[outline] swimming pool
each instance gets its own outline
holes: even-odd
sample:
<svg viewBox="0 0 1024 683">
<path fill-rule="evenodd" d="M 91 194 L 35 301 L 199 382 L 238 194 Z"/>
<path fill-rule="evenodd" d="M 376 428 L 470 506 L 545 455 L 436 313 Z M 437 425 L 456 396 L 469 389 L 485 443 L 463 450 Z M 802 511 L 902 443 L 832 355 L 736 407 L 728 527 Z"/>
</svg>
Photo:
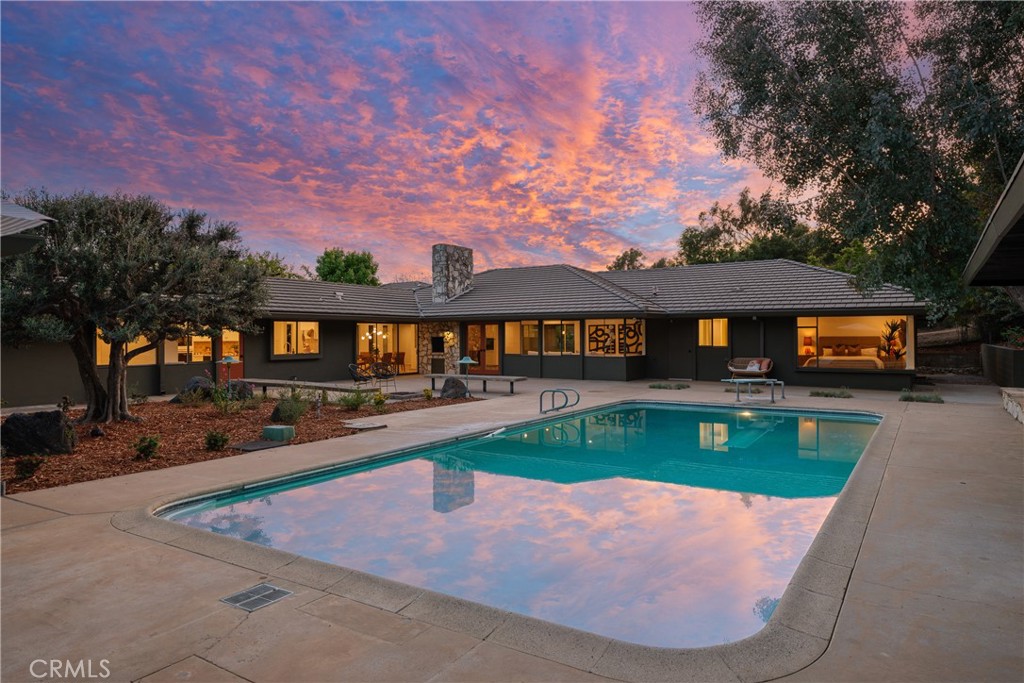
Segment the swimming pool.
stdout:
<svg viewBox="0 0 1024 683">
<path fill-rule="evenodd" d="M 163 511 L 163 516 L 186 524 L 497 607 L 635 643 L 671 647 L 694 647 L 733 641 L 752 634 L 764 625 L 877 425 L 877 416 L 632 403 L 532 424 L 490 435 L 240 492 L 226 492 Z"/>
</svg>

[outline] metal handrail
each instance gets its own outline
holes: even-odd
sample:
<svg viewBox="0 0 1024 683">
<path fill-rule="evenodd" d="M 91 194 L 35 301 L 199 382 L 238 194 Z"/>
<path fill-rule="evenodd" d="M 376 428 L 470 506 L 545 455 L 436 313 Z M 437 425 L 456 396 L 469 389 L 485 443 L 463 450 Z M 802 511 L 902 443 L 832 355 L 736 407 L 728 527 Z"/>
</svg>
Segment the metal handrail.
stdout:
<svg viewBox="0 0 1024 683">
<path fill-rule="evenodd" d="M 550 412 L 554 412 L 577 405 L 580 401 L 580 394 L 576 390 L 569 388 L 556 388 L 542 391 L 539 398 L 539 406 L 540 414 L 545 414 Z M 550 408 L 544 409 L 544 399 L 545 395 L 550 396 Z M 560 405 L 556 405 L 555 396 L 560 396 L 562 400 Z M 575 398 L 571 400 L 567 392 L 571 392 Z"/>
</svg>

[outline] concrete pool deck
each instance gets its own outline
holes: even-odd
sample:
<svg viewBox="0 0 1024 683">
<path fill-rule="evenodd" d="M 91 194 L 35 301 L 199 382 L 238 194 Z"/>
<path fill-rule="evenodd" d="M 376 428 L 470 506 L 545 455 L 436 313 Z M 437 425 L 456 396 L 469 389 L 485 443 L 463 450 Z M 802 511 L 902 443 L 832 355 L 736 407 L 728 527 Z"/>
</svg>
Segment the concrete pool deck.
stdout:
<svg viewBox="0 0 1024 683">
<path fill-rule="evenodd" d="M 780 407 L 870 411 L 886 417 L 855 477 L 875 486 L 841 498 L 767 628 L 740 649 L 675 651 L 628 646 L 489 609 L 467 610 L 464 602 L 150 518 L 144 510 L 188 495 L 536 418 L 539 390 L 564 385 L 581 390 L 581 409 L 632 398 L 736 405 L 719 383 L 696 383 L 681 391 L 649 389 L 646 383 L 529 380 L 512 397 L 492 392 L 486 402 L 382 416 L 386 430 L 3 498 L 0 502 L 2 537 L 2 680 L 34 681 L 51 660 L 91 662 L 94 675 L 106 659 L 107 680 L 290 681 L 416 681 L 769 680 L 787 674 L 794 681 L 1022 680 L 1024 665 L 1024 427 L 1003 410 L 998 388 L 955 386 L 944 404 L 900 403 L 896 393 L 855 390 L 853 399 L 810 398 L 805 387 L 788 387 Z M 266 580 L 295 592 L 290 598 L 250 614 L 227 606 L 218 599 Z M 422 389 L 427 380 L 403 377 L 398 389 Z"/>
</svg>

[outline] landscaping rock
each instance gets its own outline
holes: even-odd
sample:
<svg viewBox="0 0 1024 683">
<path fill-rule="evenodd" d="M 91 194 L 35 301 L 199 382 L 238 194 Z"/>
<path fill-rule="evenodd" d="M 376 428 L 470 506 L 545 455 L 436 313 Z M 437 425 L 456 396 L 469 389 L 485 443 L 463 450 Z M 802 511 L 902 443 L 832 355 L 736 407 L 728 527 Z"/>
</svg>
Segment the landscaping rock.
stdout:
<svg viewBox="0 0 1024 683">
<path fill-rule="evenodd" d="M 446 378 L 441 390 L 441 399 L 448 399 L 464 398 L 469 396 L 468 388 L 463 381 L 453 377 Z"/>
<path fill-rule="evenodd" d="M 207 377 L 201 376 L 193 376 L 187 381 L 178 395 L 171 399 L 170 403 L 181 403 L 180 396 L 183 394 L 200 393 L 204 399 L 211 399 L 213 390 L 215 385 L 213 381 Z"/>
<path fill-rule="evenodd" d="M 72 453 L 77 443 L 77 437 L 74 427 L 62 411 L 55 410 L 46 412 L 30 413 L 17 413 L 10 415 L 0 428 L 0 440 L 3 444 L 6 454 L 14 456 L 19 455 L 43 455 L 63 453 Z"/>
</svg>

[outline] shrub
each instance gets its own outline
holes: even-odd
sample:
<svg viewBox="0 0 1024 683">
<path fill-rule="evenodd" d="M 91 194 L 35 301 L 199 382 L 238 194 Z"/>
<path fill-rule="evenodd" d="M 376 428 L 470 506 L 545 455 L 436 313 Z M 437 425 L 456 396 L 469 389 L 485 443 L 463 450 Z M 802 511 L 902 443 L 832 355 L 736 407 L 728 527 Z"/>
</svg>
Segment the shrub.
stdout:
<svg viewBox="0 0 1024 683">
<path fill-rule="evenodd" d="M 241 409 L 246 410 L 254 410 L 259 408 L 266 399 L 263 395 L 255 394 L 253 396 L 240 402 Z"/>
<path fill-rule="evenodd" d="M 433 390 L 429 388 L 425 388 L 424 390 L 423 388 L 423 395 L 426 400 L 431 400 L 433 397 Z"/>
<path fill-rule="evenodd" d="M 844 399 L 853 397 L 853 394 L 844 387 L 837 390 L 817 390 L 811 391 L 809 395 L 812 397 L 819 397 L 842 398 Z"/>
<path fill-rule="evenodd" d="M 71 408 L 74 407 L 75 403 L 69 396 L 65 395 L 61 397 L 61 401 L 56 405 L 60 411 L 66 415 L 69 414 Z"/>
<path fill-rule="evenodd" d="M 284 424 L 295 425 L 305 413 L 309 407 L 306 401 L 294 398 L 290 395 L 279 400 L 271 416 L 271 421 Z"/>
<path fill-rule="evenodd" d="M 907 402 L 944 403 L 944 400 L 937 393 L 925 392 L 913 392 L 906 389 L 902 389 L 899 400 Z"/>
<path fill-rule="evenodd" d="M 197 388 L 183 392 L 177 395 L 177 402 L 183 406 L 194 407 L 203 404 L 208 400 L 206 391 Z"/>
<path fill-rule="evenodd" d="M 1007 327 L 1002 333 L 1002 337 L 1004 344 L 1013 348 L 1024 349 L 1024 327 L 1015 327 Z"/>
<path fill-rule="evenodd" d="M 388 399 L 388 396 L 382 392 L 378 392 L 373 398 L 373 402 L 375 409 L 378 413 L 383 413 L 386 409 L 386 403 Z"/>
<path fill-rule="evenodd" d="M 150 436 L 140 436 L 134 445 L 136 452 L 136 459 L 148 461 L 157 455 L 159 449 L 160 441 L 159 436 L 154 435 Z"/>
<path fill-rule="evenodd" d="M 228 444 L 231 438 L 226 433 L 214 430 L 206 431 L 205 440 L 205 445 L 207 450 L 212 451 L 222 451 Z"/>
<path fill-rule="evenodd" d="M 134 386 L 129 392 L 129 403 L 132 405 L 141 405 L 147 403 L 149 398 L 147 394 L 139 392 Z"/>
<path fill-rule="evenodd" d="M 17 479 L 27 479 L 32 477 L 45 461 L 44 457 L 34 456 L 26 456 L 17 459 L 15 462 L 14 474 Z"/>
<path fill-rule="evenodd" d="M 358 391 L 343 394 L 339 399 L 341 404 L 347 409 L 351 411 L 357 411 L 368 403 L 369 400 L 365 393 Z"/>
<path fill-rule="evenodd" d="M 649 385 L 649 388 L 657 389 L 680 390 L 690 388 L 690 385 L 683 383 L 654 383 Z"/>
<path fill-rule="evenodd" d="M 747 385 L 747 389 L 754 394 L 759 394 L 763 392 L 760 387 Z M 735 393 L 736 389 L 732 386 L 728 386 L 723 390 L 727 393 Z"/>
</svg>

